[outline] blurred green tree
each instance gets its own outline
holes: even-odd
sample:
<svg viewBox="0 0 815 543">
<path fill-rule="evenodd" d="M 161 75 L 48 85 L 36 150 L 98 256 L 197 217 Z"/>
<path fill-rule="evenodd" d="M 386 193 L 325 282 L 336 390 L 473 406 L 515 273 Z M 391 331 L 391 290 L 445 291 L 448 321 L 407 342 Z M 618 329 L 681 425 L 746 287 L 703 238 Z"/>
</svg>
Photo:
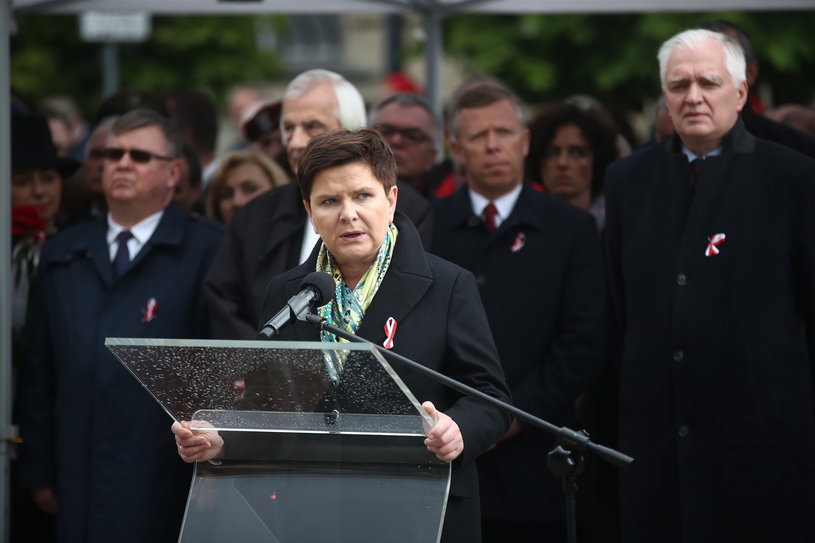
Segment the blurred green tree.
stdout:
<svg viewBox="0 0 815 543">
<path fill-rule="evenodd" d="M 583 14 L 559 15 L 505 15 L 457 14 L 444 21 L 447 53 L 464 60 L 471 71 L 489 73 L 503 80 L 531 105 L 558 100 L 574 94 L 588 94 L 597 98 L 619 119 L 624 118 L 625 112 L 642 109 L 643 97 L 657 98 L 660 92 L 656 53 L 661 43 L 675 33 L 695 26 L 707 19 L 721 18 L 738 23 L 751 35 L 761 67 L 758 83 L 765 82 L 771 86 L 775 103 L 795 102 L 809 104 L 815 95 L 815 41 L 811 38 L 815 24 L 815 12 L 777 12 L 663 13 L 595 15 Z"/>
<path fill-rule="evenodd" d="M 285 74 L 280 58 L 274 51 L 260 51 L 256 46 L 256 25 L 260 22 L 279 31 L 285 31 L 288 18 L 276 16 L 247 17 L 243 16 L 212 17 L 204 16 L 157 16 L 152 18 L 152 35 L 148 41 L 137 44 L 121 44 L 119 48 L 121 88 L 134 87 L 155 91 L 194 87 L 209 88 L 218 103 L 222 104 L 230 87 L 237 84 L 271 79 Z M 16 92 L 35 102 L 51 94 L 65 94 L 71 96 L 87 114 L 91 114 L 101 100 L 101 44 L 83 42 L 80 37 L 78 17 L 72 16 L 54 16 L 34 15 L 17 20 L 17 32 L 11 39 L 11 83 Z"/>
</svg>

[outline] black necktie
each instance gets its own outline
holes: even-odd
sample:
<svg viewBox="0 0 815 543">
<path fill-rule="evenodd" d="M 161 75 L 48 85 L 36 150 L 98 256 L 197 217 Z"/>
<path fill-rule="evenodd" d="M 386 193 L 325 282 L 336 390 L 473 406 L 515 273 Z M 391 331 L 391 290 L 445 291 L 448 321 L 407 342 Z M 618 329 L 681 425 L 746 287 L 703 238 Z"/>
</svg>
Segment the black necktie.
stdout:
<svg viewBox="0 0 815 543">
<path fill-rule="evenodd" d="M 690 163 L 693 174 L 693 190 L 695 191 L 698 186 L 704 165 L 704 158 L 696 158 Z"/>
<path fill-rule="evenodd" d="M 128 240 L 133 237 L 132 233 L 128 230 L 124 230 L 118 234 L 117 238 L 118 244 L 118 248 L 113 263 L 114 278 L 120 277 L 130 265 L 130 257 L 127 245 Z"/>
</svg>

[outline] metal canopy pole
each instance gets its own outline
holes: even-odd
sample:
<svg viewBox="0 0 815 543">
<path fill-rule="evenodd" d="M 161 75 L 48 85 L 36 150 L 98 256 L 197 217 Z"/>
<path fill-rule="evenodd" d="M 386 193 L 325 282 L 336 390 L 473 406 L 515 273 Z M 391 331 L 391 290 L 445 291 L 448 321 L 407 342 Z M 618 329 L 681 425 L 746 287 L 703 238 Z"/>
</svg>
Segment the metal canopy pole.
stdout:
<svg viewBox="0 0 815 543">
<path fill-rule="evenodd" d="M 442 15 L 436 12 L 425 15 L 425 22 L 426 35 L 425 50 L 426 74 L 426 94 L 428 102 L 430 103 L 439 119 L 443 119 L 443 111 L 441 81 L 441 57 L 443 53 L 443 41 L 441 23 Z M 436 134 L 437 138 L 441 135 Z"/>
<path fill-rule="evenodd" d="M 11 201 L 10 84 L 10 38 L 12 9 L 11 0 L 5 0 L 0 7 L 0 132 L 0 211 L 0 510 L 3 514 L 0 518 L 0 538 L 6 542 L 10 540 L 10 493 L 9 466 L 11 447 L 11 440 L 15 435 L 11 419 L 12 415 L 11 306 Z"/>
</svg>

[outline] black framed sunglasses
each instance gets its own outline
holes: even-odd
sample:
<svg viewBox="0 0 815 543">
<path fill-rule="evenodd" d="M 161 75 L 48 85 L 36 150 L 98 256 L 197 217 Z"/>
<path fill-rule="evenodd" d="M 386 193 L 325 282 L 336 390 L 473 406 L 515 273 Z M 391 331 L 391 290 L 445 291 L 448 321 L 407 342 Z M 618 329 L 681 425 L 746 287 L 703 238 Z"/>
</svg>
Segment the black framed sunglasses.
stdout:
<svg viewBox="0 0 815 543">
<path fill-rule="evenodd" d="M 392 125 L 383 123 L 381 124 L 376 124 L 372 127 L 380 132 L 385 138 L 391 137 L 397 133 L 400 134 L 403 139 L 414 144 L 419 144 L 431 141 L 432 138 L 420 129 L 418 128 L 411 128 L 401 129 Z"/>
<path fill-rule="evenodd" d="M 146 151 L 138 149 L 106 148 L 101 151 L 101 156 L 106 159 L 118 162 L 125 154 L 129 154 L 131 159 L 135 162 L 143 164 L 150 162 L 153 158 L 168 161 L 176 160 L 172 157 L 168 157 L 159 155 Z"/>
</svg>

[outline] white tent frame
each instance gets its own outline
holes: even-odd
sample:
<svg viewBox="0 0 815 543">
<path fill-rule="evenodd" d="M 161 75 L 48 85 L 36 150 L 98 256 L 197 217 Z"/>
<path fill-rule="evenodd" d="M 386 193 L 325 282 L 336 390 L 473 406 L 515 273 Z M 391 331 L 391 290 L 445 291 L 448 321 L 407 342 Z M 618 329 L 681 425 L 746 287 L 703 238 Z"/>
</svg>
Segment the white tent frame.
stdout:
<svg viewBox="0 0 815 543">
<path fill-rule="evenodd" d="M 426 37 L 425 47 L 427 95 L 436 110 L 441 113 L 440 66 L 442 50 L 441 21 L 446 15 L 460 11 L 495 13 L 610 13 L 633 12 L 706 12 L 724 10 L 756 11 L 815 10 L 815 0 L 653 0 L 300 0 L 293 2 L 286 0 L 1 0 L 0 11 L 0 55 L 0 134 L 6 134 L 0 141 L 0 199 L 0 512 L 0 537 L 4 543 L 9 541 L 9 494 L 8 465 L 11 441 L 17 434 L 11 423 L 11 276 L 10 121 L 9 39 L 13 18 L 33 13 L 60 14 L 76 14 L 86 11 L 126 12 L 145 11 L 155 14 L 245 15 L 263 13 L 289 14 L 304 13 L 351 13 L 414 12 L 425 16 Z"/>
</svg>

